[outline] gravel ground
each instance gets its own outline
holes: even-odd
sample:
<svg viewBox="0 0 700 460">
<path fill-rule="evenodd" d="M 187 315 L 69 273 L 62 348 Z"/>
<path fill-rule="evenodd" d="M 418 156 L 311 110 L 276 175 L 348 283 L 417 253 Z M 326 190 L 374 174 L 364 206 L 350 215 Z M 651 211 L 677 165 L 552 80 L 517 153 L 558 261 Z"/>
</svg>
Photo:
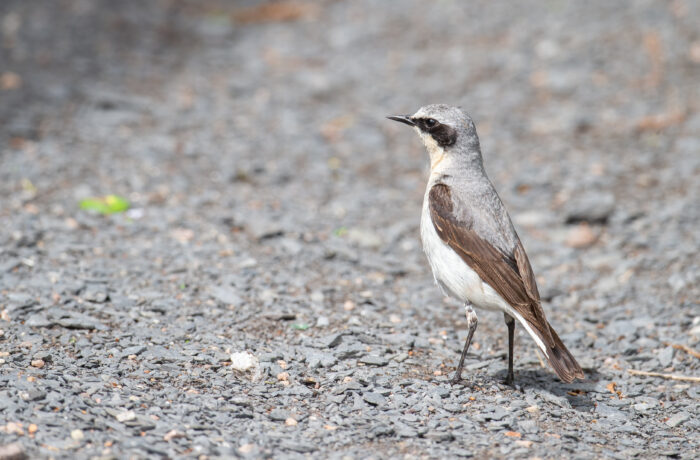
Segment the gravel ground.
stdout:
<svg viewBox="0 0 700 460">
<path fill-rule="evenodd" d="M 426 458 L 485 457 L 562 458 L 699 457 L 699 385 L 691 381 L 639 375 L 638 371 L 697 378 L 700 374 L 700 267 L 698 263 L 700 197 L 700 2 L 550 2 L 526 5 L 512 2 L 402 2 L 338 1 L 273 3 L 197 1 L 3 1 L 0 9 L 0 447 L 0 459 L 19 448 L 33 458 L 275 457 L 280 458 Z M 462 307 L 440 296 L 419 245 L 418 225 L 428 159 L 415 135 L 382 117 L 436 102 L 462 105 L 477 121 L 487 168 L 514 220 L 536 272 L 549 318 L 587 373 L 587 380 L 565 385 L 541 365 L 533 343 L 519 327 L 516 336 L 516 388 L 505 387 L 506 328 L 500 315 L 482 314 L 462 387 L 447 384 L 467 332 Z M 127 197 L 133 204 L 129 212 L 104 216 L 79 210 L 80 199 L 111 194 Z"/>
</svg>

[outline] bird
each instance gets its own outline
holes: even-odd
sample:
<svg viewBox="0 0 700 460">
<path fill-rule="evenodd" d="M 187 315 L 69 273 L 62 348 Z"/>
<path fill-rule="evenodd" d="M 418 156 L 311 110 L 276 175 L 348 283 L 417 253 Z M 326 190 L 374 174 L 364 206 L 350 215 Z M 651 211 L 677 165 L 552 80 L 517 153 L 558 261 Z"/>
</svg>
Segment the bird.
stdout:
<svg viewBox="0 0 700 460">
<path fill-rule="evenodd" d="M 503 312 L 508 332 L 508 368 L 505 381 L 507 385 L 514 385 L 513 361 L 515 324 L 517 320 L 532 338 L 560 379 L 566 383 L 585 378 L 583 371 L 545 316 L 533 271 L 525 250 L 506 209 L 484 169 L 479 139 L 473 119 L 460 108 L 443 104 L 422 106 L 414 115 L 395 115 L 386 117 L 414 128 L 426 147 L 430 162 L 430 173 L 423 202 L 420 225 L 422 245 L 437 284 L 445 295 L 464 303 L 468 332 L 457 369 L 450 383 L 455 384 L 461 382 L 464 361 L 478 323 L 475 309 Z"/>
</svg>

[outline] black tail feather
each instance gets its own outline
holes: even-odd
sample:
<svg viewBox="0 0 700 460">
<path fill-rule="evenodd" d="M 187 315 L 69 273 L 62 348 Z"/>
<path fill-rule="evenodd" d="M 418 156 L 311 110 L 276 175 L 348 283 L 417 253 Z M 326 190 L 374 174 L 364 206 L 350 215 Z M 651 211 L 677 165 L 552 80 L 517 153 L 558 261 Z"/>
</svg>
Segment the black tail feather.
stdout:
<svg viewBox="0 0 700 460">
<path fill-rule="evenodd" d="M 570 384 L 575 378 L 584 379 L 585 377 L 583 371 L 576 360 L 563 343 L 553 328 L 549 324 L 549 327 L 554 343 L 548 345 L 549 350 L 547 355 L 548 361 L 562 381 Z"/>
</svg>

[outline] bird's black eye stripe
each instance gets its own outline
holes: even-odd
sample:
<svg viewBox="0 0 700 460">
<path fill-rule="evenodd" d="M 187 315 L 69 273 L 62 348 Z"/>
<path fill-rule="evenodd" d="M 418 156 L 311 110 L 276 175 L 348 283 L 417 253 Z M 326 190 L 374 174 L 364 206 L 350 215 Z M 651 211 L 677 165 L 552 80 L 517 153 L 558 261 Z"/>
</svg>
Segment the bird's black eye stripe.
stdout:
<svg viewBox="0 0 700 460">
<path fill-rule="evenodd" d="M 420 119 L 414 120 L 419 127 L 423 130 L 426 131 L 430 131 L 442 125 L 436 120 L 432 118 L 424 118 Z"/>
<path fill-rule="evenodd" d="M 452 145 L 456 142 L 457 136 L 456 130 L 445 124 L 443 124 L 432 118 L 423 118 L 421 119 L 414 119 L 415 124 L 423 131 L 429 133 L 432 138 L 442 147 L 447 147 Z"/>
</svg>

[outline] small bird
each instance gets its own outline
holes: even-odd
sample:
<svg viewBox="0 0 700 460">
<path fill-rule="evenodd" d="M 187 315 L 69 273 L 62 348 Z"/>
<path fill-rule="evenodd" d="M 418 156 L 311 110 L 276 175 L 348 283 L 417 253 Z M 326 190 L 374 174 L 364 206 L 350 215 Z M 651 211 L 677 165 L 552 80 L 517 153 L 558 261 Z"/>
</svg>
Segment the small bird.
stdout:
<svg viewBox="0 0 700 460">
<path fill-rule="evenodd" d="M 445 294 L 464 303 L 469 331 L 452 384 L 460 382 L 464 361 L 477 325 L 477 317 L 473 307 L 503 312 L 508 331 L 508 369 L 505 384 L 513 385 L 513 355 L 515 320 L 521 324 L 534 340 L 560 378 L 568 383 L 577 378 L 584 378 L 583 371 L 547 320 L 543 311 L 534 275 L 525 251 L 502 202 L 484 169 L 479 141 L 474 121 L 459 108 L 438 104 L 421 107 L 413 116 L 391 116 L 387 118 L 412 126 L 426 145 L 430 160 L 430 174 L 424 199 L 420 224 L 422 244 L 437 284 Z"/>
</svg>

